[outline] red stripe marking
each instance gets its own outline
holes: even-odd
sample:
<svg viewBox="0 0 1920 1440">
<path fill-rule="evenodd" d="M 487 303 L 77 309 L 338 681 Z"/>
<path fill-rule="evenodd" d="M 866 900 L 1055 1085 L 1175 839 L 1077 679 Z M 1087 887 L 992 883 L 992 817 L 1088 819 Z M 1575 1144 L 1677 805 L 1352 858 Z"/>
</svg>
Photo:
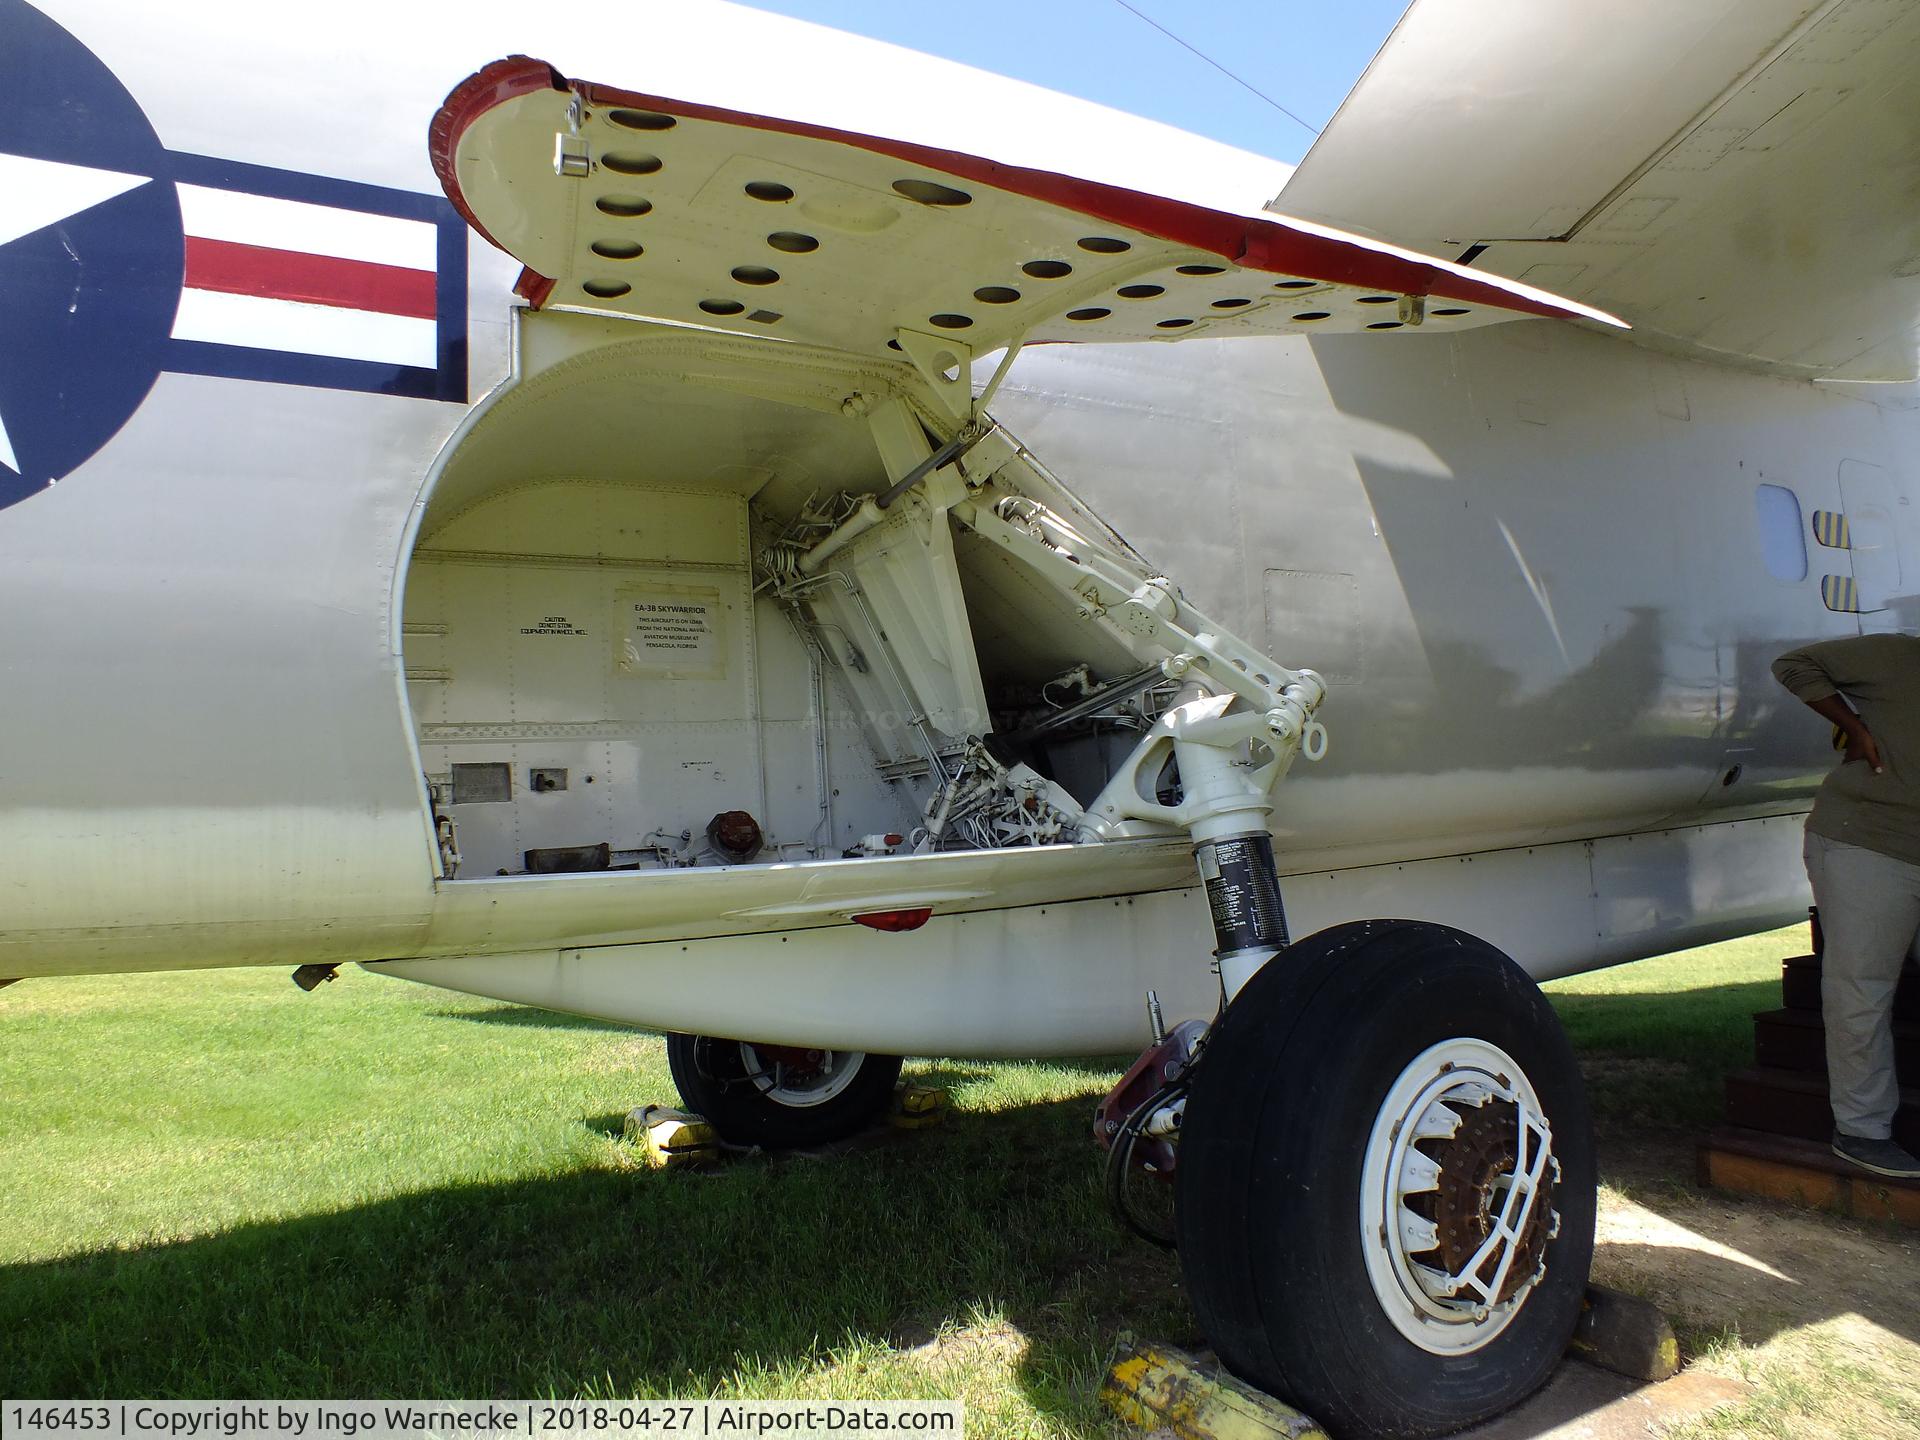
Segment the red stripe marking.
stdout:
<svg viewBox="0 0 1920 1440">
<path fill-rule="evenodd" d="M 301 302 L 425 319 L 436 317 L 436 278 L 434 273 L 403 267 L 190 236 L 186 238 L 184 283 L 188 288 Z"/>
</svg>

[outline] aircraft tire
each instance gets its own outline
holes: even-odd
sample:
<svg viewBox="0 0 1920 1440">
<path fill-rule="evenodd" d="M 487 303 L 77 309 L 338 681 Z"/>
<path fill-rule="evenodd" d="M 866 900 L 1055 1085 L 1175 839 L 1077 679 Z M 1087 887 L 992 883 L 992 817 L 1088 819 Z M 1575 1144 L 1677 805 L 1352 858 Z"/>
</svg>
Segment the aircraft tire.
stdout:
<svg viewBox="0 0 1920 1440">
<path fill-rule="evenodd" d="M 769 1073 L 772 1065 L 744 1041 L 671 1033 L 667 1038 L 667 1059 L 684 1106 L 708 1120 L 726 1142 L 775 1149 L 807 1148 L 847 1138 L 875 1122 L 886 1109 L 901 1069 L 903 1057 L 857 1052 L 819 1051 L 829 1059 L 829 1070 L 818 1080 L 779 1084 Z"/>
<path fill-rule="evenodd" d="M 1466 933 L 1422 922 L 1379 920 L 1339 926 L 1296 943 L 1263 968 L 1229 1005 L 1192 1074 L 1176 1166 L 1176 1235 L 1184 1275 L 1201 1327 L 1228 1369 L 1297 1405 L 1336 1433 L 1420 1438 L 1450 1432 L 1503 1412 L 1542 1386 L 1563 1356 L 1581 1310 L 1592 1256 L 1596 1197 L 1590 1119 L 1577 1061 L 1553 1011 L 1532 980 L 1506 955 Z M 1529 1142 L 1540 1185 L 1533 1210 L 1515 1205 L 1508 1239 L 1475 1266 L 1487 1219 L 1484 1195 L 1500 1205 L 1515 1186 L 1497 1183 Z M 1431 1291 L 1471 1273 L 1486 1290 L 1463 1299 Z M 1528 1126 L 1528 1114 L 1544 1114 L 1551 1142 Z M 1505 1274 L 1492 1268 L 1508 1250 L 1515 1256 Z M 1422 1247 L 1440 1235 L 1448 1249 Z"/>
</svg>

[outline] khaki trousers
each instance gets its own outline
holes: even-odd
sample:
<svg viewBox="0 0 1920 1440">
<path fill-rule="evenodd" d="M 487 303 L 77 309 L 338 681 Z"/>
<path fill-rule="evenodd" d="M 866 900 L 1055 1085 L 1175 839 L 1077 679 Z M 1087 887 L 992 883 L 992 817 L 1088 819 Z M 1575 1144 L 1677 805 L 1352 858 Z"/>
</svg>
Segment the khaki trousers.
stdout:
<svg viewBox="0 0 1920 1440">
<path fill-rule="evenodd" d="M 1803 851 L 1824 935 L 1822 993 L 1831 1102 L 1837 1130 L 1861 1138 L 1889 1139 L 1899 1100 L 1892 1033 L 1892 1002 L 1902 966 L 1920 938 L 1920 865 L 1809 833 Z"/>
</svg>

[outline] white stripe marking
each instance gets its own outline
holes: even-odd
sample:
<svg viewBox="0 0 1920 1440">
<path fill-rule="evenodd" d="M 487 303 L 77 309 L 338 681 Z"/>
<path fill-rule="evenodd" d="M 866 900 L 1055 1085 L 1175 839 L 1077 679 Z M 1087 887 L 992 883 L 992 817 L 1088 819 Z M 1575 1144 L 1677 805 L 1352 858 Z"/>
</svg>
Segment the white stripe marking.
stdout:
<svg viewBox="0 0 1920 1440">
<path fill-rule="evenodd" d="M 436 269 L 437 231 L 431 223 L 181 183 L 179 190 L 184 227 L 190 236 L 389 265 L 430 272 Z"/>
<path fill-rule="evenodd" d="M 18 474 L 23 473 L 4 424 L 4 417 L 0 417 L 0 465 Z"/>
<path fill-rule="evenodd" d="M 434 368 L 438 359 L 437 326 L 432 320 L 253 296 L 184 289 L 172 333 L 178 339 Z"/>
</svg>

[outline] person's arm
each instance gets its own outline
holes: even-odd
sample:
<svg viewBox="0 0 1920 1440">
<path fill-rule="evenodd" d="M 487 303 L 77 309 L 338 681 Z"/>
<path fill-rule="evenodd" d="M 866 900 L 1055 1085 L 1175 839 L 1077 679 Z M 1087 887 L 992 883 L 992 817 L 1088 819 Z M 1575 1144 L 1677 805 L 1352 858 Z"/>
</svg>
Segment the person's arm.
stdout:
<svg viewBox="0 0 1920 1440">
<path fill-rule="evenodd" d="M 1839 690 L 1845 678 L 1835 672 L 1846 668 L 1847 661 L 1860 658 L 1862 637 L 1818 643 L 1789 652 L 1775 661 L 1772 668 L 1775 678 L 1814 711 L 1837 727 L 1847 739 L 1845 761 L 1865 760 L 1876 773 L 1883 773 L 1883 761 L 1876 741 L 1862 719 L 1842 697 Z"/>
<path fill-rule="evenodd" d="M 1815 713 L 1832 722 L 1846 737 L 1845 764 L 1864 759 L 1876 774 L 1883 773 L 1883 761 L 1875 739 L 1859 715 L 1837 695 L 1805 702 Z"/>
</svg>

